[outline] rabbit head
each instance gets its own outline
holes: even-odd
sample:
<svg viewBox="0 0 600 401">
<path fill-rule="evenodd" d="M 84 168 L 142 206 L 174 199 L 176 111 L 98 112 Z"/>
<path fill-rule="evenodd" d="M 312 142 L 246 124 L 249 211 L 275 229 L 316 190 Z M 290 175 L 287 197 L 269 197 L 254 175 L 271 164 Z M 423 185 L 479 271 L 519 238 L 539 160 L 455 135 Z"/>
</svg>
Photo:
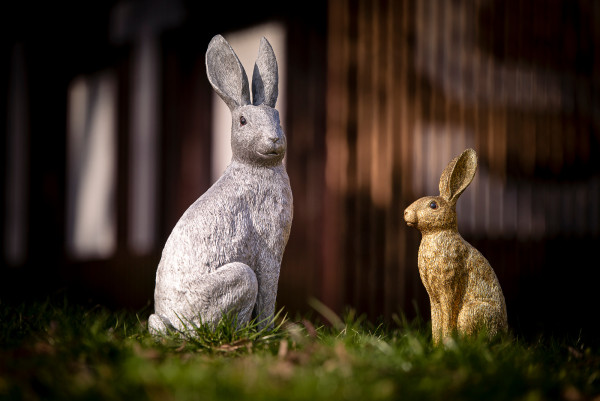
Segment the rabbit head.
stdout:
<svg viewBox="0 0 600 401">
<path fill-rule="evenodd" d="M 286 139 L 280 124 L 279 114 L 275 107 L 278 94 L 278 70 L 276 58 L 272 48 L 268 41 L 263 37 L 260 43 L 258 55 L 254 68 L 252 80 L 253 101 L 251 104 L 247 74 L 237 56 L 227 41 L 221 35 L 217 35 L 211 40 L 206 53 L 206 64 L 208 79 L 215 91 L 220 96 L 230 109 L 232 118 L 231 143 L 232 147 L 233 159 L 243 163 L 258 166 L 272 166 L 281 163 L 284 157 L 286 149 Z"/>
<path fill-rule="evenodd" d="M 422 232 L 426 232 L 450 229 L 457 229 L 456 206 L 457 200 L 474 178 L 477 166 L 477 155 L 473 149 L 467 149 L 459 156 L 452 160 L 444 170 L 441 176 L 439 184 L 440 195 L 423 197 L 411 204 L 404 212 L 404 218 L 408 225 L 417 228 Z"/>
</svg>

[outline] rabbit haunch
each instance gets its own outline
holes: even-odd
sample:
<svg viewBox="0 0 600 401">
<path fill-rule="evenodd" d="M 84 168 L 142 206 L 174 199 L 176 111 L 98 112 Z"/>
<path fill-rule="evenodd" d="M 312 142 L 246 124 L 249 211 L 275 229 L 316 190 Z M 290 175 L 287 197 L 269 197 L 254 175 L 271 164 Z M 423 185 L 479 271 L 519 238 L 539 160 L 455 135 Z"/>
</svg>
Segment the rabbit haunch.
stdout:
<svg viewBox="0 0 600 401">
<path fill-rule="evenodd" d="M 455 330 L 463 334 L 472 334 L 484 326 L 491 336 L 507 328 L 507 319 L 505 302 L 499 282 L 490 264 L 480 252 L 461 237 L 458 231 L 456 213 L 456 201 L 473 179 L 477 164 L 476 153 L 471 149 L 467 149 L 458 157 L 451 161 L 442 174 L 440 181 L 440 196 L 431 196 L 422 198 L 416 201 L 405 210 L 404 215 L 407 224 L 420 230 L 422 234 L 418 257 L 419 272 L 423 283 L 430 297 L 433 339 L 436 344 L 443 338 L 450 336 Z"/>
<path fill-rule="evenodd" d="M 281 260 L 290 233 L 293 211 L 291 190 L 288 176 L 282 162 L 286 149 L 286 139 L 280 125 L 278 112 L 274 108 L 277 96 L 277 65 L 274 53 L 266 38 L 261 40 L 252 83 L 254 105 L 250 104 L 246 73 L 234 52 L 224 38 L 217 34 L 210 42 L 206 56 L 207 75 L 212 86 L 229 107 L 232 114 L 232 161 L 219 180 L 188 208 L 174 228 L 165 245 L 156 275 L 155 300 L 155 313 L 149 318 L 149 330 L 155 334 L 163 333 L 169 328 L 183 331 L 201 323 L 208 323 L 214 327 L 225 313 L 234 313 L 239 326 L 255 316 L 260 322 L 260 327 L 270 324 L 269 320 L 274 314 Z"/>
</svg>

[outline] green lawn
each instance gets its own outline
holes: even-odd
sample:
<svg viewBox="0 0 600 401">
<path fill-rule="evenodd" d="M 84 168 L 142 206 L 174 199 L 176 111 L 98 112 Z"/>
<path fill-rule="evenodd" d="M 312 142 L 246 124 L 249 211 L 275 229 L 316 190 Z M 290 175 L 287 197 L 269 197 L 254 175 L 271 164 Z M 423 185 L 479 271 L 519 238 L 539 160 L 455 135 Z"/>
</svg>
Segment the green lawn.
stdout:
<svg viewBox="0 0 600 401">
<path fill-rule="evenodd" d="M 148 313 L 113 313 L 102 307 L 86 308 L 67 303 L 49 301 L 15 306 L 0 302 L 0 399 L 21 400 L 75 399 L 120 400 L 326 400 L 555 400 L 600 400 L 600 351 L 574 340 L 542 339 L 531 343 L 510 334 L 489 343 L 482 338 L 464 339 L 456 338 L 439 347 L 431 346 L 430 326 L 418 319 L 410 323 L 398 317 L 392 324 L 376 326 L 349 311 L 342 320 L 317 304 L 315 308 L 333 324 L 324 326 L 305 320 L 279 317 L 274 329 L 259 331 L 254 326 L 232 331 L 225 324 L 214 332 L 198 327 L 199 339 L 189 339 L 175 335 L 157 342 L 147 333 L 145 320 Z"/>
</svg>

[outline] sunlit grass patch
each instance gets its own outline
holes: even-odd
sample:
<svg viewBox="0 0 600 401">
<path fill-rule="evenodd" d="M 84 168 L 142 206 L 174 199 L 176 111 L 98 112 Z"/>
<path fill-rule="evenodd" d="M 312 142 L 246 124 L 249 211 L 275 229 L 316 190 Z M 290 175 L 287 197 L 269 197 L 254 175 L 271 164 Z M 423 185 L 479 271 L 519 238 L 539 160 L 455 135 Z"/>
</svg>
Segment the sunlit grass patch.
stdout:
<svg viewBox="0 0 600 401">
<path fill-rule="evenodd" d="M 183 330 L 179 331 L 173 329 L 163 335 L 158 335 L 154 337 L 157 342 L 170 347 L 177 346 L 177 351 L 202 351 L 210 353 L 241 353 L 262 350 L 272 350 L 276 348 L 281 340 L 287 336 L 282 327 L 287 323 L 287 317 L 283 312 L 282 308 L 273 316 L 262 320 L 254 318 L 245 324 L 239 325 L 236 314 L 224 314 L 220 322 L 214 327 L 207 323 L 197 324 L 182 319 Z"/>
<path fill-rule="evenodd" d="M 147 332 L 146 319 L 150 311 L 116 313 L 100 306 L 84 307 L 61 300 L 11 306 L 0 303 L 0 399 L 64 399 L 239 400 L 387 400 L 397 399 L 420 400 L 553 400 L 593 400 L 600 392 L 600 351 L 575 339 L 540 339 L 531 343 L 509 333 L 490 341 L 483 335 L 472 338 L 455 337 L 436 347 L 432 345 L 429 323 L 420 319 L 408 320 L 400 314 L 388 322 L 374 323 L 350 309 L 340 317 L 316 302 L 312 304 L 323 319 L 287 318 L 281 310 L 272 325 L 265 328 L 256 321 L 240 328 L 229 315 L 215 328 L 190 326 L 186 333 L 173 333 L 156 339 Z"/>
</svg>

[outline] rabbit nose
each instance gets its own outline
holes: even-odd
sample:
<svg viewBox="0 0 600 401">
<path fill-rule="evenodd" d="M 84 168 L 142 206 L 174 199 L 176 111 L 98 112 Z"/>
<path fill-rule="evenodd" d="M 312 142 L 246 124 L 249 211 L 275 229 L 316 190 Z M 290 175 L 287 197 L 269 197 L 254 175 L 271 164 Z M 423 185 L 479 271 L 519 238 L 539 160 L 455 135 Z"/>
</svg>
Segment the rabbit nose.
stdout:
<svg viewBox="0 0 600 401">
<path fill-rule="evenodd" d="M 271 137 L 270 139 L 273 143 L 277 143 L 279 141 L 279 137 L 278 136 L 276 137 Z"/>
</svg>

